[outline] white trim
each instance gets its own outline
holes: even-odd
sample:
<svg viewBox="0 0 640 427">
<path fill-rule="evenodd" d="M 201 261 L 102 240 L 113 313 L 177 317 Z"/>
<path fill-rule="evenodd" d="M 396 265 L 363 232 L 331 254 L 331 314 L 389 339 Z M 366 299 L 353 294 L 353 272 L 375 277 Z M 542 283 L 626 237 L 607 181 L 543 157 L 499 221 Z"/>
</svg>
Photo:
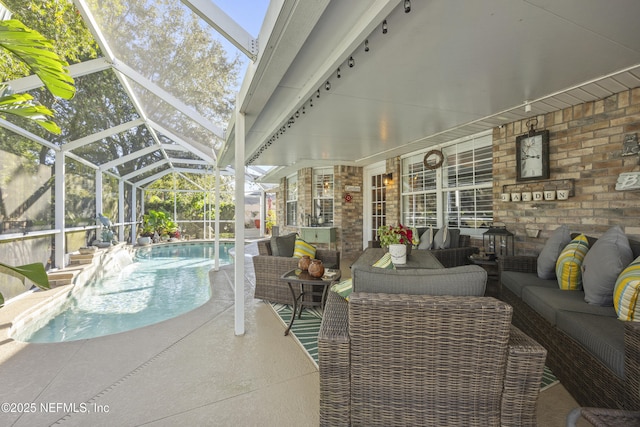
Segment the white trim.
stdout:
<svg viewBox="0 0 640 427">
<path fill-rule="evenodd" d="M 364 191 L 363 198 L 363 248 L 368 247 L 369 237 L 369 232 L 372 228 L 372 211 L 371 206 L 372 202 L 371 195 L 372 188 L 371 183 L 371 178 L 376 175 L 384 174 L 386 171 L 386 161 L 382 161 L 363 167 L 363 183 L 364 181 L 363 190 Z"/>
</svg>

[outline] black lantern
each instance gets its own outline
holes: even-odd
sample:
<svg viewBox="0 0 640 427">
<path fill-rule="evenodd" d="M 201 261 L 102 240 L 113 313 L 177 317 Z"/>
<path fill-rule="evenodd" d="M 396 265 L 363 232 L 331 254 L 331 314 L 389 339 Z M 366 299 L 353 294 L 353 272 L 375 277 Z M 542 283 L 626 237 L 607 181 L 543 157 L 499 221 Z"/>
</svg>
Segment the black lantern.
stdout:
<svg viewBox="0 0 640 427">
<path fill-rule="evenodd" d="M 483 247 L 488 256 L 502 257 L 500 256 L 514 255 L 514 234 L 508 231 L 505 226 L 491 226 L 483 235 Z"/>
</svg>

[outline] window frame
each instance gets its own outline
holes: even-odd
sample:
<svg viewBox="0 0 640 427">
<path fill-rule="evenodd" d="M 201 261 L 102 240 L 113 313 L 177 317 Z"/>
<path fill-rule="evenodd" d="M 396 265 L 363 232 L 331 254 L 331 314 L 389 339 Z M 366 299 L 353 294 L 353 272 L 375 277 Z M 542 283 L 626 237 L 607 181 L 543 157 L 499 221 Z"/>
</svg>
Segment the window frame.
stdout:
<svg viewBox="0 0 640 427">
<path fill-rule="evenodd" d="M 454 141 L 407 154 L 401 157 L 402 183 L 400 199 L 402 224 L 419 227 L 432 226 L 439 228 L 450 222 L 449 212 L 453 212 L 448 205 L 447 198 L 449 194 L 464 191 L 474 191 L 472 202 L 474 204 L 473 221 L 478 221 L 478 191 L 488 193 L 491 206 L 490 210 L 481 210 L 489 215 L 484 216 L 485 224 L 474 227 L 459 227 L 462 233 L 477 237 L 481 237 L 493 220 L 493 203 L 492 132 L 488 131 Z M 430 170 L 424 167 L 411 170 L 411 165 L 416 165 L 428 151 L 436 148 L 443 152 L 445 160 L 442 166 L 435 170 Z M 468 167 L 472 169 L 471 182 L 454 185 L 450 185 L 450 168 Z M 407 203 L 413 201 L 414 207 L 418 197 L 424 197 L 423 203 L 428 211 L 435 201 L 434 215 L 429 215 L 422 218 L 417 218 L 416 213 L 409 210 Z M 471 153 L 473 160 L 469 163 L 460 162 L 450 165 L 449 161 L 452 155 L 457 159 L 465 153 Z M 476 159 L 476 152 L 489 148 L 489 158 L 483 157 Z M 481 182 L 476 182 L 476 176 L 485 177 Z M 411 180 L 421 181 L 417 186 Z M 458 175 L 456 170 L 456 179 L 464 174 Z M 490 179 L 485 179 L 488 172 Z"/>
<path fill-rule="evenodd" d="M 287 226 L 298 226 L 297 219 L 298 185 L 298 178 L 297 174 L 296 174 L 286 177 L 285 202 L 285 222 Z M 291 189 L 292 186 L 296 186 L 294 190 Z"/>
</svg>

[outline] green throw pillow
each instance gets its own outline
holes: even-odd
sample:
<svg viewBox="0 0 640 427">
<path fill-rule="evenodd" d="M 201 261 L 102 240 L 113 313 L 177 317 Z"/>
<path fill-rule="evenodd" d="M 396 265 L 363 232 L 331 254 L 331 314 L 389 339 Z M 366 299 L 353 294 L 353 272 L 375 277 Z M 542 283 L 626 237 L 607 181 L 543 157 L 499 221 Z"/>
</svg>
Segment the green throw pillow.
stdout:
<svg viewBox="0 0 640 427">
<path fill-rule="evenodd" d="M 301 258 L 305 255 L 308 255 L 311 259 L 315 258 L 316 248 L 312 245 L 301 239 L 296 239 L 294 251 L 293 256 L 295 258 Z"/>
<path fill-rule="evenodd" d="M 391 254 L 387 251 L 381 258 L 372 265 L 374 267 L 386 269 L 393 269 L 395 268 L 391 260 Z"/>
<path fill-rule="evenodd" d="M 332 285 L 331 290 L 332 291 L 337 293 L 342 297 L 348 301 L 349 297 L 352 292 L 352 279 L 350 278 L 338 283 Z"/>
<path fill-rule="evenodd" d="M 582 274 L 581 269 L 582 263 L 589 249 L 588 239 L 583 233 L 571 241 L 563 250 L 560 254 L 556 263 L 556 274 L 560 289 L 567 290 L 580 290 L 582 287 Z"/>
<path fill-rule="evenodd" d="M 614 290 L 613 299 L 614 306 L 619 319 L 625 321 L 640 321 L 640 304 L 637 303 L 640 298 L 640 257 L 638 257 L 628 266 L 624 269 L 617 279 Z"/>
</svg>

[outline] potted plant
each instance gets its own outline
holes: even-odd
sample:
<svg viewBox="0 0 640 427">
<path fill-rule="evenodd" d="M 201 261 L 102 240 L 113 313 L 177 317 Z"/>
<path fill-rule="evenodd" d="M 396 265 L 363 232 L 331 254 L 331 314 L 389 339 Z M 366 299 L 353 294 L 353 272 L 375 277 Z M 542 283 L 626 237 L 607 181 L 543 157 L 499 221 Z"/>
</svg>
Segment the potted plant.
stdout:
<svg viewBox="0 0 640 427">
<path fill-rule="evenodd" d="M 378 228 L 378 236 L 382 247 L 387 247 L 392 258 L 392 262 L 395 264 L 406 264 L 406 257 L 409 249 L 414 245 L 418 243 L 414 230 L 399 223 L 397 226 L 393 226 L 383 225 Z"/>
</svg>

